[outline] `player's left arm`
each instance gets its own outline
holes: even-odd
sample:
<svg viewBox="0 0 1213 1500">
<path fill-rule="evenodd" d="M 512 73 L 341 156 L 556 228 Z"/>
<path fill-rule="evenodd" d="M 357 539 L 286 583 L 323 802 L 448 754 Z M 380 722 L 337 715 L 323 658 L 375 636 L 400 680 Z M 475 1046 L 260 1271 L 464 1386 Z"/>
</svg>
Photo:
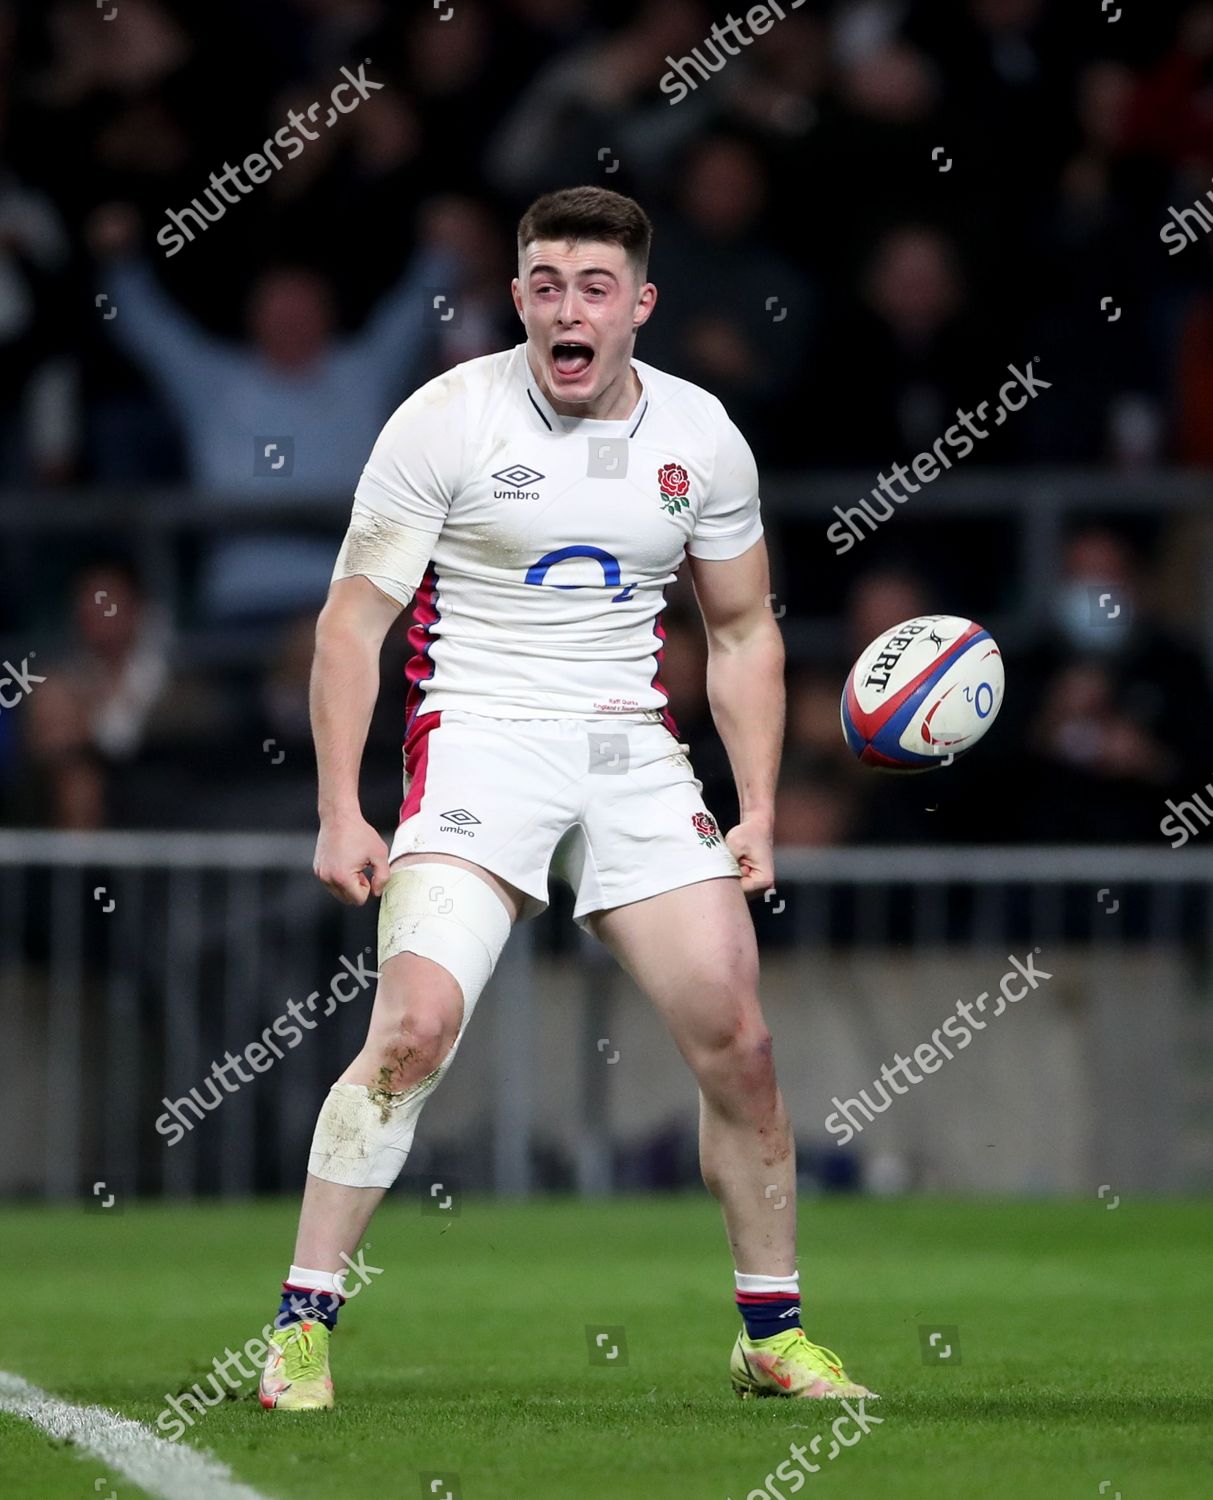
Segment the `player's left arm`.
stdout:
<svg viewBox="0 0 1213 1500">
<path fill-rule="evenodd" d="M 707 690 L 712 716 L 730 760 L 738 794 L 740 821 L 726 836 L 726 843 L 743 869 L 742 888 L 748 897 L 774 886 L 773 843 L 775 796 L 785 723 L 784 646 L 771 606 L 770 573 L 765 540 L 761 537 L 741 555 L 721 560 L 688 556 L 690 575 L 706 630 L 708 647 Z"/>
</svg>

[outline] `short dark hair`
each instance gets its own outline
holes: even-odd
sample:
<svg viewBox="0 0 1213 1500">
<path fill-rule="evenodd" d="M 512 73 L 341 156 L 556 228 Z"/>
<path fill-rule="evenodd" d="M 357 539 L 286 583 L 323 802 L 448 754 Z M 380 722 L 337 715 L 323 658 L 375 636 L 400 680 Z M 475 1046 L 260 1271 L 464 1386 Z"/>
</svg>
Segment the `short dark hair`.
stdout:
<svg viewBox="0 0 1213 1500">
<path fill-rule="evenodd" d="M 133 593 L 141 595 L 146 592 L 142 569 L 132 553 L 121 544 L 115 543 L 94 547 L 74 565 L 71 576 L 73 586 L 78 587 L 87 579 L 101 572 L 117 575 L 129 586 Z"/>
<path fill-rule="evenodd" d="M 550 192 L 535 200 L 524 213 L 518 225 L 518 248 L 520 258 L 528 244 L 536 240 L 597 241 L 621 245 L 641 280 L 645 278 L 652 236 L 652 224 L 644 211 L 633 198 L 596 186 L 580 186 Z"/>
</svg>

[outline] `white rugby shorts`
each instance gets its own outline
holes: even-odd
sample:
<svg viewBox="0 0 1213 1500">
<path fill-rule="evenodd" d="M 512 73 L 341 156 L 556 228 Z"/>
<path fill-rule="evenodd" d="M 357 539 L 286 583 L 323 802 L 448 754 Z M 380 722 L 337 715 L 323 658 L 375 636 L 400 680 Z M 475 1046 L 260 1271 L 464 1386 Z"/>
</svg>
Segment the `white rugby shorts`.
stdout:
<svg viewBox="0 0 1213 1500">
<path fill-rule="evenodd" d="M 567 882 L 575 893 L 574 921 L 584 928 L 587 915 L 710 878 L 741 877 L 740 866 L 724 842 L 724 834 L 705 805 L 687 752 L 654 711 L 642 720 L 613 717 L 508 719 L 445 709 L 415 716 L 404 745 L 404 797 L 389 859 L 420 851 L 458 854 L 516 886 L 526 894 L 521 920 L 537 916 L 548 906 L 548 871 Z"/>
</svg>

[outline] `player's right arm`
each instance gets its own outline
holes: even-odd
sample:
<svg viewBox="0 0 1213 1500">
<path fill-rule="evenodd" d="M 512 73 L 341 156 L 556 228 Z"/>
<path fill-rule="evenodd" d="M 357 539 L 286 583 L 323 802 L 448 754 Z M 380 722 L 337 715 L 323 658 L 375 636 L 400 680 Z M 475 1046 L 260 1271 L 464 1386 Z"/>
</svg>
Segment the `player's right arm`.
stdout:
<svg viewBox="0 0 1213 1500">
<path fill-rule="evenodd" d="M 380 591 L 365 575 L 335 578 L 317 622 L 315 649 L 310 686 L 310 714 L 318 771 L 318 809 L 320 826 L 313 871 L 334 895 L 348 904 L 363 904 L 371 892 L 378 896 L 388 876 L 388 849 L 383 839 L 362 815 L 359 798 L 359 770 L 379 686 L 379 658 L 383 640 L 403 605 Z M 372 866 L 372 879 L 368 882 L 363 870 Z"/>
<path fill-rule="evenodd" d="M 314 864 L 315 874 L 341 901 L 362 905 L 369 894 L 380 895 L 389 875 L 388 847 L 362 815 L 358 793 L 359 771 L 379 684 L 379 655 L 388 630 L 419 587 L 446 517 L 458 477 L 465 434 L 462 405 L 448 378 L 439 377 L 406 400 L 389 419 L 376 443 L 357 488 L 350 523 L 335 566 L 328 598 L 318 620 L 310 699 L 312 729 L 317 759 L 320 830 Z"/>
</svg>

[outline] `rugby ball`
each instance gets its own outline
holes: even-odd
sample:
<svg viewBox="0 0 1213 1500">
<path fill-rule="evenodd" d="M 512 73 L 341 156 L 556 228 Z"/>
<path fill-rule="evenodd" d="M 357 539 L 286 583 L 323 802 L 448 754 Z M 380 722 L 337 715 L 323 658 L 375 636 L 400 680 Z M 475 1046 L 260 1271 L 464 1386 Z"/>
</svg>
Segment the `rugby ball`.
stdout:
<svg viewBox="0 0 1213 1500">
<path fill-rule="evenodd" d="M 1000 649 L 982 625 L 961 617 L 934 615 L 910 619 L 877 638 L 861 654 L 848 674 L 841 701 L 841 723 L 848 746 L 862 763 L 887 771 L 914 772 L 936 769 L 971 749 L 985 735 L 997 716 L 1003 698 L 1004 674 Z"/>
</svg>

